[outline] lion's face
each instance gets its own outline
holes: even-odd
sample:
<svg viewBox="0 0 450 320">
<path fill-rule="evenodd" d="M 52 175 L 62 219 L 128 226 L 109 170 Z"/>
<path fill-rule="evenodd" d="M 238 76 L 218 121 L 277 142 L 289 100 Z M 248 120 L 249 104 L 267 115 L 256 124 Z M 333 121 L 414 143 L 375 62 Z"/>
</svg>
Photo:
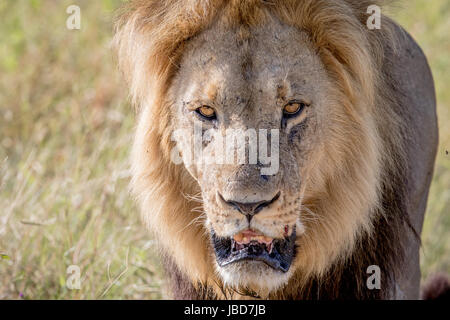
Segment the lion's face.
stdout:
<svg viewBox="0 0 450 320">
<path fill-rule="evenodd" d="M 330 98 L 333 88 L 322 62 L 316 54 L 306 34 L 275 21 L 262 26 L 247 28 L 225 29 L 218 24 L 196 36 L 186 44 L 179 69 L 172 82 L 169 95 L 174 109 L 173 120 L 176 131 L 173 136 L 182 155 L 183 165 L 199 184 L 206 221 L 205 227 L 210 233 L 218 271 L 227 284 L 276 288 L 286 282 L 292 274 L 297 252 L 308 218 L 308 210 L 304 201 L 308 196 L 309 177 L 312 171 L 328 171 L 322 150 L 326 147 L 327 132 L 339 131 L 338 114 L 344 112 Z M 242 150 L 245 158 L 238 158 Z"/>
</svg>

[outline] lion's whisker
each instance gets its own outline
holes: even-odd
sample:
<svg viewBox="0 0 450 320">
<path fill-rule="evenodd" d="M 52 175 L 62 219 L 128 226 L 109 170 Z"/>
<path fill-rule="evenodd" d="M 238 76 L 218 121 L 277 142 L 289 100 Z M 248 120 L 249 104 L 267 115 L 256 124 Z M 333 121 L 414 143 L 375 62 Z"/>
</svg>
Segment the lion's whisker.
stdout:
<svg viewBox="0 0 450 320">
<path fill-rule="evenodd" d="M 204 224 L 204 220 L 206 219 L 206 216 L 202 215 L 199 215 L 199 216 L 191 220 L 188 224 L 178 231 L 178 233 L 180 233 L 184 231 L 187 228 L 194 225 L 196 226 L 200 226 Z"/>
</svg>

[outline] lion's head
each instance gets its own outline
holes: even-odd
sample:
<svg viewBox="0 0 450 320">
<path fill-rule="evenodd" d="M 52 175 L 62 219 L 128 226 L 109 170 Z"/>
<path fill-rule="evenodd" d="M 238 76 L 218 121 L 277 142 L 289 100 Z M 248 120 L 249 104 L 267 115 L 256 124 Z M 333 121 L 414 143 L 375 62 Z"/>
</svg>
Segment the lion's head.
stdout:
<svg viewBox="0 0 450 320">
<path fill-rule="evenodd" d="M 373 212 L 379 204 L 384 148 L 377 122 L 390 117 L 376 105 L 377 57 L 379 47 L 362 22 L 369 1 L 325 1 L 321 0 L 275 1 L 142 1 L 133 1 L 121 20 L 116 38 L 121 66 L 129 78 L 133 99 L 141 107 L 133 154 L 133 188 L 140 200 L 143 216 L 160 241 L 165 251 L 193 283 L 222 283 L 225 287 L 246 288 L 264 294 L 274 291 L 295 278 L 299 281 L 325 272 L 330 265 L 350 255 L 360 234 L 371 233 Z M 232 158 L 219 159 L 218 154 L 231 152 Z M 239 159 L 239 151 L 243 151 L 243 159 Z"/>
</svg>

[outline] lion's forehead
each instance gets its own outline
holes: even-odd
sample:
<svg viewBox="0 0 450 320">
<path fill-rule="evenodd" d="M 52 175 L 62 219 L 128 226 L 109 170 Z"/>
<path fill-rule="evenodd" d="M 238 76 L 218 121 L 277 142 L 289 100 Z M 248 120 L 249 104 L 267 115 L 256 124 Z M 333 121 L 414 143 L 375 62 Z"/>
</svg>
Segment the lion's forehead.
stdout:
<svg viewBox="0 0 450 320">
<path fill-rule="evenodd" d="M 317 84 L 327 74 L 306 33 L 294 28 L 275 21 L 271 21 L 263 26 L 254 26 L 250 28 L 250 37 L 245 41 L 240 40 L 239 30 L 226 29 L 218 24 L 204 31 L 189 41 L 182 57 L 178 77 L 180 89 L 184 95 L 188 94 L 191 99 L 198 98 L 220 98 L 220 94 L 225 95 L 225 99 L 236 98 L 230 92 L 244 99 L 253 92 L 258 92 L 257 97 L 264 99 L 276 96 L 281 85 L 293 94 L 305 92 L 314 92 L 317 88 Z"/>
</svg>

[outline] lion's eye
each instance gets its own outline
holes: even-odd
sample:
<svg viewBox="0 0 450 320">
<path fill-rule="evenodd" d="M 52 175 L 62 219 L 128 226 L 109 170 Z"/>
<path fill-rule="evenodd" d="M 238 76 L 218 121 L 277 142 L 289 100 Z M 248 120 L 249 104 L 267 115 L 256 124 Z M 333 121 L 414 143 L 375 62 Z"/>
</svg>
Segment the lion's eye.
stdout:
<svg viewBox="0 0 450 320">
<path fill-rule="evenodd" d="M 199 115 L 209 120 L 212 120 L 216 118 L 216 113 L 214 109 L 208 106 L 205 105 L 200 107 L 195 110 Z"/>
<path fill-rule="evenodd" d="M 291 117 L 300 114 L 302 111 L 306 106 L 306 104 L 302 102 L 296 101 L 292 101 L 290 102 L 284 106 L 283 111 L 284 116 Z"/>
</svg>

